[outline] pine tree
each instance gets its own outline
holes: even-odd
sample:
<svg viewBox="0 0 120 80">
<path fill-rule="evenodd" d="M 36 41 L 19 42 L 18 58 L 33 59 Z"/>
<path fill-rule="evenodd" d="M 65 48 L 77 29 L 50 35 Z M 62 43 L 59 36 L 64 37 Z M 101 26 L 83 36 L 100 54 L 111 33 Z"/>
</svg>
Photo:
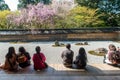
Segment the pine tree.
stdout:
<svg viewBox="0 0 120 80">
<path fill-rule="evenodd" d="M 6 4 L 4 0 L 0 0 L 0 10 L 10 10 L 10 9 L 7 4 Z"/>
</svg>

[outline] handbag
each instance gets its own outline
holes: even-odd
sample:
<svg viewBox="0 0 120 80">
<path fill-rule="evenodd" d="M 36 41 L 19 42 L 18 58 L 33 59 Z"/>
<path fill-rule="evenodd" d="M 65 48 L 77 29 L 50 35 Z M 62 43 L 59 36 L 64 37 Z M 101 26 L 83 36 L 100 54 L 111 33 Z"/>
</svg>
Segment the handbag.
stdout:
<svg viewBox="0 0 120 80">
<path fill-rule="evenodd" d="M 19 56 L 18 59 L 18 63 L 23 63 L 27 61 L 28 61 L 26 56 L 23 54 Z"/>
<path fill-rule="evenodd" d="M 39 58 L 45 66 L 46 69 L 48 66 L 49 65 L 45 62 L 43 62 L 41 57 L 38 53 Z"/>
</svg>

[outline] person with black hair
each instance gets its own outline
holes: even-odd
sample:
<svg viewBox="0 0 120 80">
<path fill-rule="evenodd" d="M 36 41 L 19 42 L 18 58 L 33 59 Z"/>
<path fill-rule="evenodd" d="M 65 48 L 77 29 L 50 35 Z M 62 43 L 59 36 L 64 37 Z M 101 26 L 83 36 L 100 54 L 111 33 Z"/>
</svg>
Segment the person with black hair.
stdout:
<svg viewBox="0 0 120 80">
<path fill-rule="evenodd" d="M 17 60 L 19 64 L 20 67 L 23 68 L 24 68 L 30 65 L 30 60 L 31 58 L 29 53 L 27 52 L 26 52 L 25 48 L 21 46 L 20 48 L 19 46 L 19 53 L 17 55 Z"/>
<path fill-rule="evenodd" d="M 46 62 L 45 63 L 46 59 L 45 55 L 41 52 L 41 48 L 38 46 L 36 46 L 35 51 L 36 49 L 36 53 L 33 54 L 33 59 L 32 57 L 34 65 L 34 70 L 37 70 L 35 71 L 40 70 L 47 68 L 48 66 Z"/>
<path fill-rule="evenodd" d="M 74 53 L 71 49 L 71 45 L 69 44 L 67 44 L 66 47 L 67 49 L 63 51 L 61 57 L 62 57 L 64 66 L 67 67 L 71 68 L 72 66 Z"/>
<path fill-rule="evenodd" d="M 87 64 L 87 57 L 85 49 L 82 47 L 79 49 L 78 55 L 77 55 L 75 60 L 74 63 L 76 66 L 76 68 L 79 68 L 77 69 L 81 68 L 85 68 L 85 67 Z"/>
<path fill-rule="evenodd" d="M 119 50 L 117 50 L 115 45 L 111 44 L 108 46 L 109 48 L 108 52 L 105 56 L 105 63 L 116 66 L 119 64 L 120 64 L 120 54 Z"/>
<path fill-rule="evenodd" d="M 114 64 L 112 62 L 112 55 L 115 54 L 115 53 L 117 50 L 115 45 L 113 44 L 109 44 L 108 48 L 108 52 L 105 54 L 104 59 L 104 63 L 110 64 Z"/>
<path fill-rule="evenodd" d="M 4 70 L 13 71 L 17 71 L 18 69 L 18 64 L 16 58 L 17 60 L 17 58 L 14 47 L 9 47 L 8 52 L 5 57 L 5 63 L 2 65 L 0 67 L 4 69 Z"/>
</svg>

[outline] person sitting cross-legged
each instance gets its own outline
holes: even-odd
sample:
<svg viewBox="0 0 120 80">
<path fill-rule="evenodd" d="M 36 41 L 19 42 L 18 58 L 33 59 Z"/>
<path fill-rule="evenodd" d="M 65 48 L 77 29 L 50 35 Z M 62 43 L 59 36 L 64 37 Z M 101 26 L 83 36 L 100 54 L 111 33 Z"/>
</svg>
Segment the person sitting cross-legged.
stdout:
<svg viewBox="0 0 120 80">
<path fill-rule="evenodd" d="M 67 67 L 71 68 L 72 66 L 74 53 L 70 48 L 72 47 L 70 46 L 72 45 L 68 44 L 66 46 L 67 49 L 63 51 L 61 56 L 63 60 L 63 64 L 66 68 Z"/>
<path fill-rule="evenodd" d="M 47 63 L 46 62 L 45 63 L 46 59 L 45 55 L 41 52 L 40 53 L 41 49 L 38 45 L 35 49 L 36 51 L 37 52 L 33 54 L 33 56 L 32 60 L 33 58 L 34 70 L 38 71 L 36 70 L 42 70 L 48 67 Z"/>
<path fill-rule="evenodd" d="M 76 67 L 76 68 L 81 69 L 81 68 L 85 68 L 87 64 L 87 57 L 85 49 L 82 47 L 79 49 L 78 55 L 77 55 L 75 60 L 74 63 Z"/>
<path fill-rule="evenodd" d="M 14 71 L 12 72 L 17 71 L 18 71 L 18 64 L 16 58 L 17 60 L 17 58 L 14 47 L 9 47 L 8 52 L 5 57 L 5 63 L 0 66 L 0 68 L 1 68 L 8 71 Z"/>
<path fill-rule="evenodd" d="M 104 58 L 106 59 L 104 59 L 105 63 L 116 66 L 119 64 L 120 64 L 120 51 L 116 49 L 116 46 L 112 44 L 111 43 L 108 47 L 109 49 L 107 53 Z"/>
<path fill-rule="evenodd" d="M 25 48 L 21 46 L 20 48 L 19 46 L 19 53 L 17 55 L 17 60 L 19 64 L 20 67 L 23 68 L 24 68 L 30 65 L 31 64 L 30 61 L 31 58 L 29 53 L 25 50 Z"/>
</svg>

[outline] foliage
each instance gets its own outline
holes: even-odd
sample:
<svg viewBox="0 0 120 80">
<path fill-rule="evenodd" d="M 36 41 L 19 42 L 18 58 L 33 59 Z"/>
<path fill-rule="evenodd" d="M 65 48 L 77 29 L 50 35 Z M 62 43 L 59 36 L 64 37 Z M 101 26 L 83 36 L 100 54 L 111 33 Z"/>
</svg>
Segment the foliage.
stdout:
<svg viewBox="0 0 120 80">
<path fill-rule="evenodd" d="M 72 21 L 69 19 L 68 18 L 66 14 L 66 18 L 64 14 L 64 16 L 58 16 L 58 14 L 55 18 L 54 23 L 54 27 L 56 28 L 60 28 L 64 29 L 69 28 L 74 28 L 76 26 L 74 26 Z"/>
<path fill-rule="evenodd" d="M 4 0 L 0 0 L 0 10 L 10 10 L 8 6 L 5 2 Z"/>
<path fill-rule="evenodd" d="M 67 16 L 69 20 L 72 20 L 70 21 L 74 24 L 72 25 L 78 27 L 76 28 L 81 27 L 100 27 L 105 26 L 105 25 L 104 21 L 99 19 L 100 16 L 102 16 L 102 14 L 100 15 L 97 14 L 97 9 L 89 9 L 91 8 L 76 6 L 78 7 L 76 7 L 69 12 L 68 16 Z"/>
<path fill-rule="evenodd" d="M 91 8 L 96 8 L 94 9 L 98 8 L 98 3 L 99 5 L 100 0 L 76 0 L 76 1 L 79 5 L 84 6 Z"/>
<path fill-rule="evenodd" d="M 103 2 L 102 0 L 99 4 L 100 8 L 100 12 L 104 12 L 104 16 L 102 16 L 102 18 L 106 23 L 107 26 L 112 26 L 112 27 L 116 26 L 120 26 L 119 21 L 120 23 L 119 17 L 120 19 L 119 13 L 120 15 L 120 0 L 108 0 Z"/>
<path fill-rule="evenodd" d="M 93 50 L 91 50 L 87 52 L 90 53 L 88 54 L 99 56 L 104 56 L 106 54 L 104 53 L 99 53 Z"/>
<path fill-rule="evenodd" d="M 116 15 L 116 20 L 118 24 L 119 27 L 120 25 L 120 13 Z"/>
<path fill-rule="evenodd" d="M 19 1 L 18 8 L 18 9 L 25 8 L 30 4 L 34 5 L 32 4 L 38 4 L 40 2 L 46 4 L 48 4 L 52 1 L 50 0 L 17 0 Z"/>
<path fill-rule="evenodd" d="M 118 20 L 118 15 L 120 12 L 120 0 L 76 0 L 77 3 L 81 6 L 85 6 L 91 8 L 99 9 L 99 12 L 100 14 L 104 12 L 104 16 L 102 16 L 102 18 L 105 22 L 107 26 L 120 26 L 119 23 L 120 22 L 116 20 Z"/>
<path fill-rule="evenodd" d="M 19 17 L 17 16 L 21 14 L 20 13 L 19 11 L 14 11 L 16 12 L 11 12 L 10 14 L 6 16 L 7 20 L 8 29 L 21 29 L 19 28 L 24 29 L 24 26 L 16 26 L 17 23 L 15 23 L 15 19 Z"/>
<path fill-rule="evenodd" d="M 19 14 L 18 13 L 17 15 L 10 17 L 14 19 L 11 19 L 13 23 L 14 24 L 18 27 L 16 28 L 24 28 L 25 30 L 25 28 L 29 29 L 40 28 L 47 28 L 52 26 L 54 20 L 53 17 L 55 14 L 54 8 L 53 10 L 51 7 L 52 6 L 42 4 L 40 3 L 36 4 L 38 5 L 29 5 L 26 9 L 22 9 Z"/>
<path fill-rule="evenodd" d="M 108 13 L 112 13 L 115 14 L 119 12 L 120 10 L 120 0 L 105 0 L 107 1 L 101 0 L 103 1 L 100 1 L 98 5 L 99 5 L 100 11 Z"/>
<path fill-rule="evenodd" d="M 106 25 L 109 26 L 113 27 L 116 26 L 114 27 L 119 26 L 119 20 L 120 22 L 119 18 L 120 16 L 119 16 L 115 14 L 109 13 L 110 14 L 104 13 L 104 15 L 100 17 L 100 18 L 104 20 Z"/>
<path fill-rule="evenodd" d="M 54 27 L 57 28 L 73 28 L 73 25 L 70 23 L 72 23 L 70 19 L 69 20 L 67 16 L 69 12 L 74 6 L 74 3 L 70 1 L 64 0 L 61 1 L 57 2 L 59 3 L 53 2 L 52 5 L 53 7 L 56 11 L 56 16 L 54 16 L 54 20 L 55 18 L 54 23 Z"/>
<path fill-rule="evenodd" d="M 114 26 L 119 26 L 120 24 L 120 15 L 118 12 L 117 14 L 113 13 L 99 12 L 99 9 L 94 9 L 89 7 L 75 6 L 74 8 L 73 4 L 72 4 L 65 2 L 61 3 L 45 5 L 41 3 L 40 3 L 33 5 L 28 5 L 27 7 L 15 12 L 13 12 L 7 11 L 9 12 L 1 11 L 0 14 L 0 28 L 3 29 L 35 29 L 40 28 L 44 29 L 59 28 L 72 28 L 89 27 L 97 27 Z M 23 0 L 19 0 L 21 1 Z M 32 1 L 34 0 L 30 0 Z M 79 0 L 81 1 L 83 0 Z M 98 0 L 94 0 L 96 1 Z"/>
<path fill-rule="evenodd" d="M 7 18 L 6 19 L 7 15 L 9 15 L 11 12 L 7 10 L 3 10 L 5 11 L 0 11 L 0 29 L 8 29 L 8 25 Z"/>
<path fill-rule="evenodd" d="M 120 11 L 120 0 L 76 0 L 76 1 L 79 5 L 84 6 L 91 8 L 95 8 L 95 9 L 99 8 L 101 10 L 99 11 L 110 13 L 115 13 L 119 11 Z"/>
</svg>

